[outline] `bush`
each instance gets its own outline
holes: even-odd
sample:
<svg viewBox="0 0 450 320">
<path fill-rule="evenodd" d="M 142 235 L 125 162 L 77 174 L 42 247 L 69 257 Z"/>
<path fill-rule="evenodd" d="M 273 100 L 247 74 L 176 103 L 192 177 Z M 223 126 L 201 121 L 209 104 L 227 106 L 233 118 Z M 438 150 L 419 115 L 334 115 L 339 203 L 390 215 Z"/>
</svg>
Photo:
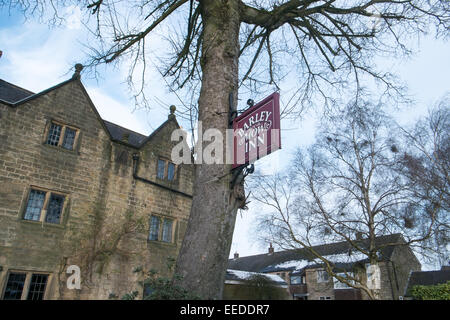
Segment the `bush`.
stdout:
<svg viewBox="0 0 450 320">
<path fill-rule="evenodd" d="M 187 300 L 200 299 L 198 297 L 180 287 L 173 284 L 173 280 L 180 276 L 174 274 L 173 278 L 169 277 L 160 276 L 156 270 L 151 270 L 146 273 L 140 265 L 133 270 L 136 273 L 140 273 L 144 276 L 145 280 L 138 283 L 143 289 L 143 300 Z M 133 291 L 135 292 L 125 294 L 122 298 L 122 300 L 135 300 L 138 296 L 138 291 Z M 169 273 L 172 273 L 174 267 L 175 259 L 168 257 L 166 266 Z"/>
<path fill-rule="evenodd" d="M 412 287 L 411 294 L 415 300 L 450 300 L 450 281 L 447 281 L 446 283 L 430 286 L 417 285 Z"/>
</svg>

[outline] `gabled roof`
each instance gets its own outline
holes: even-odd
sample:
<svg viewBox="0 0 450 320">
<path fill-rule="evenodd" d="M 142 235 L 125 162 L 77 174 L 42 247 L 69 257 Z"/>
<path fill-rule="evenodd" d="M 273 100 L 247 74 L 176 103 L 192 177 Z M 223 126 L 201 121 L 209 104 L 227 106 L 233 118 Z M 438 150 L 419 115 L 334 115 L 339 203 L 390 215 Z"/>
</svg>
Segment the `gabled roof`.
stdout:
<svg viewBox="0 0 450 320">
<path fill-rule="evenodd" d="M 103 120 L 113 140 L 122 141 L 131 145 L 135 147 L 139 147 L 142 143 L 147 137 L 147 136 L 141 134 L 128 129 L 108 121 L 104 120 Z"/>
<path fill-rule="evenodd" d="M 450 280 L 450 270 L 443 268 L 442 270 L 432 271 L 420 271 L 412 272 L 409 279 L 407 287 L 405 296 L 409 296 L 411 290 L 413 286 L 420 285 L 427 286 L 440 284 L 445 283 Z"/>
<path fill-rule="evenodd" d="M 1 79 L 0 80 L 0 100 L 2 100 L 8 103 L 15 103 L 34 94 L 34 93 L 30 91 L 10 83 Z"/>
<path fill-rule="evenodd" d="M 276 252 L 249 256 L 229 260 L 228 268 L 231 269 L 255 272 L 298 271 L 307 267 L 309 268 L 320 265 L 320 261 L 307 248 L 303 248 Z M 346 241 L 316 246 L 312 247 L 316 252 L 330 261 L 335 263 L 336 267 L 340 265 L 346 269 L 349 264 L 357 262 L 364 262 L 368 257 L 359 252 L 355 252 L 355 249 Z M 381 246 L 393 243 L 399 244 L 405 242 L 401 234 L 393 234 L 391 235 L 381 236 L 376 238 L 376 245 Z M 391 246 L 386 246 L 381 249 L 378 257 L 382 260 L 389 260 L 395 247 Z M 369 243 L 367 239 L 355 241 L 363 248 L 367 248 Z"/>
<path fill-rule="evenodd" d="M 4 80 L 0 79 L 0 101 L 12 107 L 17 107 L 22 104 L 61 87 L 70 82 L 74 81 L 78 82 L 88 100 L 88 101 L 102 126 L 112 141 L 119 142 L 126 145 L 139 149 L 167 124 L 171 121 L 175 121 L 176 126 L 180 129 L 180 127 L 174 115 L 170 115 L 168 120 L 163 123 L 148 136 L 146 136 L 108 121 L 102 119 L 80 80 L 76 76 L 38 93 L 34 93 L 25 89 L 19 87 Z"/>
</svg>

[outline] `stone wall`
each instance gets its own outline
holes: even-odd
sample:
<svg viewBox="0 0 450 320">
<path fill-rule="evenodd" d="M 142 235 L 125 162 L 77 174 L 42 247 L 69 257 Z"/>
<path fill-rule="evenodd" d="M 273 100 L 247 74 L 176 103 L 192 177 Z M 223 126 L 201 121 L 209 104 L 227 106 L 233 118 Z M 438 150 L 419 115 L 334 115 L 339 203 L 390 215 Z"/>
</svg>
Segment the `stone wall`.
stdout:
<svg viewBox="0 0 450 320">
<path fill-rule="evenodd" d="M 330 275 L 329 281 L 325 282 L 318 282 L 318 277 L 317 272 L 324 269 L 307 269 L 305 272 L 306 282 L 308 290 L 308 300 L 318 300 L 322 297 L 330 297 L 330 300 L 334 300 L 334 287 L 332 278 Z"/>
<path fill-rule="evenodd" d="M 3 294 L 8 274 L 11 270 L 50 273 L 46 298 L 51 299 L 63 298 L 106 299 L 112 294 L 119 297 L 130 291 L 140 289 L 137 283 L 140 274 L 132 271 L 139 267 L 144 270 L 157 269 L 163 274 L 168 272 L 165 263 L 168 256 L 176 257 L 183 237 L 190 209 L 192 189 L 192 166 L 177 167 L 176 178 L 171 182 L 156 178 L 157 158 L 169 159 L 173 144 L 170 140 L 171 131 L 179 127 L 175 119 L 169 120 L 139 149 L 125 142 L 113 141 L 102 122 L 80 81 L 68 81 L 45 92 L 26 102 L 13 107 L 0 103 L 0 226 L 0 294 Z M 63 194 L 65 198 L 63 212 L 60 225 L 23 219 L 31 187 Z M 73 151 L 46 144 L 49 127 L 52 120 L 78 129 L 77 143 Z M 149 219 L 151 214 L 174 219 L 173 242 L 148 241 Z M 67 290 L 65 269 L 72 264 L 79 265 L 82 275 L 81 290 Z M 137 175 L 166 187 L 166 188 L 133 178 L 133 154 L 139 155 Z M 177 193 L 169 189 L 182 191 Z"/>
</svg>

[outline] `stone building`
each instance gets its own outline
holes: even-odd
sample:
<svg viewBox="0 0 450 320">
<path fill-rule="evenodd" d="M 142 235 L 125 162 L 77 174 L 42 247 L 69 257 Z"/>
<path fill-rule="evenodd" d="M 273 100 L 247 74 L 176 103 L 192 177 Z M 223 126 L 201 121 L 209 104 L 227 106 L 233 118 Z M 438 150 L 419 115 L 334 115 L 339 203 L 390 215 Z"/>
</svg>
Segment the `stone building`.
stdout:
<svg viewBox="0 0 450 320">
<path fill-rule="evenodd" d="M 138 283 L 143 274 L 136 271 L 155 269 L 163 274 L 167 272 L 166 261 L 168 257 L 176 258 L 186 227 L 192 199 L 193 167 L 188 165 L 176 165 L 170 161 L 172 146 L 177 143 L 170 140 L 172 130 L 179 128 L 173 106 L 167 120 L 148 137 L 101 119 L 80 79 L 79 68 L 72 78 L 37 94 L 0 80 L 0 299 L 106 299 L 134 291 L 143 292 Z"/>
<path fill-rule="evenodd" d="M 367 256 L 352 249 L 348 242 L 338 242 L 312 247 L 313 250 L 333 263 L 333 272 L 343 276 L 347 273 L 358 279 L 368 287 L 375 290 L 379 295 L 380 299 L 389 300 L 397 300 L 402 296 L 407 285 L 409 274 L 413 271 L 419 271 L 422 266 L 400 234 L 376 237 L 376 244 L 380 249 L 378 253 L 379 260 L 377 267 L 370 266 Z M 328 274 L 322 261 L 313 256 L 309 249 L 299 249 L 276 252 L 270 247 L 268 253 L 244 257 L 239 257 L 236 253 L 234 259 L 229 260 L 228 269 L 279 275 L 289 284 L 289 289 L 292 299 L 301 300 L 355 300 L 368 299 L 367 294 L 362 290 L 351 287 Z M 367 248 L 368 243 L 367 239 L 356 240 L 360 248 Z"/>
</svg>

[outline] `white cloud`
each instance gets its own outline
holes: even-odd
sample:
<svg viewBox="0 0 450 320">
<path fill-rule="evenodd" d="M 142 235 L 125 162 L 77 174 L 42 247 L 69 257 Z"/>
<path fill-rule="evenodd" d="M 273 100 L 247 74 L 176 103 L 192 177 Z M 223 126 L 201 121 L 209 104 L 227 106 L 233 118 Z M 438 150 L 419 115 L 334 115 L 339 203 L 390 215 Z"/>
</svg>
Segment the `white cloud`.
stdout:
<svg viewBox="0 0 450 320">
<path fill-rule="evenodd" d="M 75 61 L 80 55 L 75 39 L 78 33 L 72 30 L 64 29 L 50 29 L 46 26 L 35 23 L 29 23 L 19 27 L 7 28 L 0 30 L 0 42 L 2 46 L 3 55 L 0 61 L 1 71 L 0 76 L 6 80 L 16 84 L 32 91 L 39 92 L 64 80 L 72 75 L 67 73 L 72 65 L 71 61 Z"/>
</svg>

